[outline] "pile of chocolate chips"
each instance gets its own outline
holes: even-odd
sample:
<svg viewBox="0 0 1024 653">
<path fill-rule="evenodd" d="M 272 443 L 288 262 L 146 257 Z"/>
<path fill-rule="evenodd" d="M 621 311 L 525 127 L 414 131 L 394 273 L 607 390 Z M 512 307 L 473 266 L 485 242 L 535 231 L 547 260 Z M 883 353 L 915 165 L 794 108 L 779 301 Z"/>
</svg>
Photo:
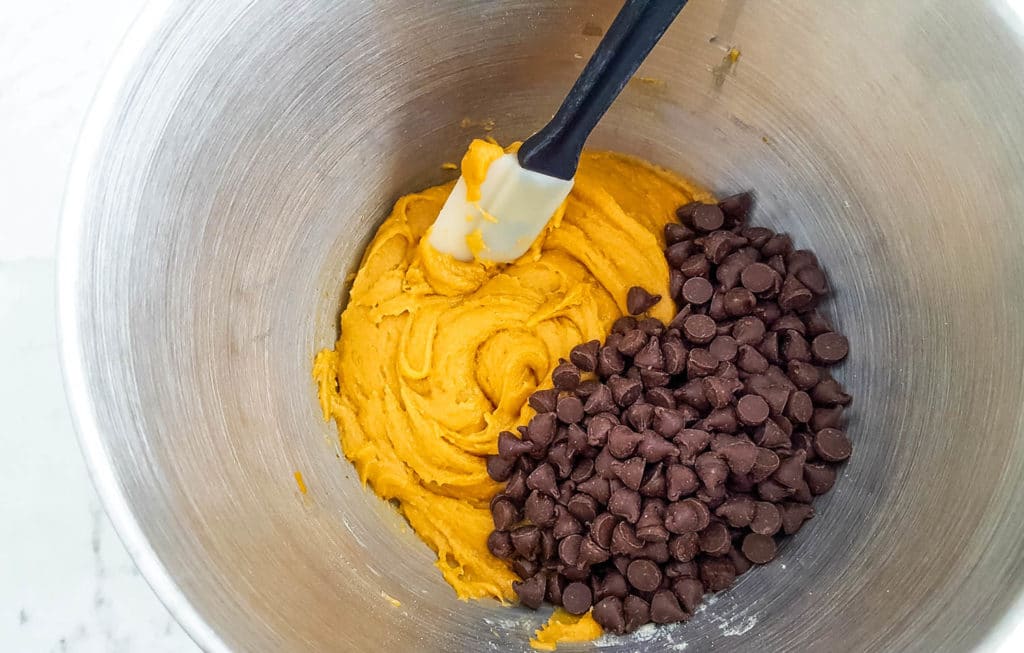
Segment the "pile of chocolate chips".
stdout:
<svg viewBox="0 0 1024 653">
<path fill-rule="evenodd" d="M 536 392 L 528 401 L 538 414 L 519 433 L 501 432 L 496 456 L 488 458 L 488 474 L 506 486 L 490 503 L 495 527 L 487 542 L 491 553 L 507 561 L 522 580 L 513 586 L 523 605 L 536 609 L 546 600 L 578 616 L 593 608 L 593 616 L 608 632 L 627 633 L 649 622 L 668 623 L 690 619 L 705 593 L 723 590 L 752 566 L 775 558 L 778 536 L 794 534 L 814 514 L 811 501 L 834 486 L 836 466 L 851 455 L 851 443 L 841 429 L 841 413 L 851 398 L 826 369 L 846 357 L 849 343 L 815 310 L 829 287 L 813 253 L 794 249 L 789 236 L 744 224 L 751 203 L 748 195 L 738 195 L 716 204 L 690 204 L 677 210 L 681 222 L 665 227 L 671 293 L 679 312 L 669 325 L 641 316 L 661 299 L 636 286 L 628 292 L 628 316 L 618 320 L 606 341 L 581 344 L 552 372 L 553 389 Z"/>
</svg>

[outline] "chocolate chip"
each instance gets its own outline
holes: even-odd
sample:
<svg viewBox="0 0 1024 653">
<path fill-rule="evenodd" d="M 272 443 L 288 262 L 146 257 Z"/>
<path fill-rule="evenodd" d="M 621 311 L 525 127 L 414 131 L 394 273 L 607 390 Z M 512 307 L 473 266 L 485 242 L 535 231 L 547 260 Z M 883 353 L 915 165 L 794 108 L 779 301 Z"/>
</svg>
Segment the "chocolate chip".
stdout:
<svg viewBox="0 0 1024 653">
<path fill-rule="evenodd" d="M 711 300 L 713 293 L 713 286 L 706 278 L 695 276 L 686 280 L 683 284 L 681 290 L 681 296 L 684 301 L 696 305 L 704 304 Z"/>
<path fill-rule="evenodd" d="M 638 380 L 619 376 L 614 376 L 609 378 L 607 384 L 611 391 L 614 400 L 618 406 L 625 407 L 636 401 L 639 397 L 643 389 L 642 383 Z"/>
<path fill-rule="evenodd" d="M 721 522 L 714 521 L 710 523 L 705 529 L 700 532 L 699 537 L 700 546 L 701 550 L 709 555 L 716 556 L 724 555 L 728 551 L 731 546 L 731 541 L 730 534 L 727 527 Z"/>
<path fill-rule="evenodd" d="M 513 582 L 513 588 L 523 605 L 532 609 L 539 608 L 544 598 L 546 589 L 546 582 L 542 573 L 522 581 L 517 581 Z"/>
<path fill-rule="evenodd" d="M 593 540 L 603 548 L 610 548 L 614 530 L 619 521 L 615 516 L 609 513 L 602 513 L 595 518 L 592 523 L 590 529 L 590 535 Z"/>
<path fill-rule="evenodd" d="M 529 578 L 534 576 L 540 570 L 540 565 L 535 561 L 520 557 L 513 558 L 511 565 L 512 569 L 515 574 L 522 578 Z"/>
<path fill-rule="evenodd" d="M 534 525 L 525 525 L 517 528 L 511 531 L 510 537 L 513 547 L 518 555 L 529 560 L 535 559 L 537 553 L 540 545 L 541 533 L 538 527 Z"/>
<path fill-rule="evenodd" d="M 734 288 L 725 292 L 723 299 L 723 306 L 726 313 L 731 316 L 738 317 L 749 315 L 756 305 L 757 301 L 753 294 L 747 288 Z"/>
<path fill-rule="evenodd" d="M 654 306 L 661 300 L 661 296 L 652 294 L 645 289 L 639 286 L 632 286 L 627 293 L 627 310 L 632 315 L 638 315 L 644 313 Z"/>
<path fill-rule="evenodd" d="M 799 390 L 804 391 L 811 389 L 818 383 L 820 378 L 818 368 L 809 363 L 797 360 L 793 360 L 788 363 L 787 368 L 787 375 Z"/>
<path fill-rule="evenodd" d="M 695 612 L 703 600 L 704 588 L 703 584 L 695 578 L 680 578 L 673 583 L 672 590 L 675 595 L 685 610 L 691 614 Z"/>
<path fill-rule="evenodd" d="M 739 495 L 726 500 L 723 504 L 716 509 L 715 514 L 723 519 L 731 526 L 735 528 L 744 528 L 749 526 L 755 515 L 755 503 L 748 495 Z"/>
<path fill-rule="evenodd" d="M 592 340 L 586 343 L 578 345 L 571 350 L 570 355 L 570 362 L 576 366 L 579 370 L 586 372 L 591 372 L 595 370 L 597 366 L 597 358 L 601 343 L 597 340 Z"/>
<path fill-rule="evenodd" d="M 540 447 L 544 447 L 550 444 L 555 438 L 555 434 L 558 430 L 558 420 L 554 412 L 539 412 L 529 421 L 529 425 L 526 428 L 526 437 L 533 443 Z"/>
<path fill-rule="evenodd" d="M 826 405 L 846 405 L 850 403 L 851 399 L 850 395 L 846 393 L 840 383 L 834 379 L 830 378 L 824 378 L 811 390 L 811 396 L 815 403 Z"/>
<path fill-rule="evenodd" d="M 569 362 L 561 362 L 554 370 L 552 374 L 552 380 L 555 387 L 561 390 L 568 391 L 574 391 L 580 382 L 580 370 L 576 366 Z"/>
<path fill-rule="evenodd" d="M 640 351 L 647 342 L 648 338 L 647 334 L 637 328 L 626 332 L 622 337 L 617 346 L 619 352 L 627 356 L 634 356 Z"/>
<path fill-rule="evenodd" d="M 573 453 L 581 453 L 587 450 L 590 445 L 590 436 L 581 428 L 579 424 L 571 424 L 564 430 L 565 436 L 565 442 L 568 446 L 566 449 L 566 460 L 562 462 L 564 472 L 561 476 L 567 476 Z M 548 457 L 552 463 L 556 462 L 555 455 L 557 450 L 557 446 L 553 446 L 548 452 Z"/>
<path fill-rule="evenodd" d="M 726 335 L 718 335 L 710 344 L 708 348 L 710 353 L 720 361 L 733 361 L 737 358 L 738 352 L 738 343 L 733 337 Z"/>
<path fill-rule="evenodd" d="M 643 459 L 646 463 L 654 463 L 659 462 L 667 458 L 678 456 L 679 452 L 679 448 L 653 431 L 644 431 L 643 438 L 637 447 L 637 452 Z"/>
<path fill-rule="evenodd" d="M 606 631 L 618 634 L 624 634 L 626 625 L 622 600 L 615 596 L 607 596 L 599 601 L 593 608 L 592 615 L 595 621 Z"/>
<path fill-rule="evenodd" d="M 595 600 L 599 601 L 607 597 L 614 597 L 620 600 L 624 599 L 629 593 L 628 584 L 624 576 L 616 570 L 613 569 L 608 571 L 602 576 L 596 576 L 593 578 L 592 585 Z"/>
<path fill-rule="evenodd" d="M 535 490 L 528 496 L 525 504 L 524 513 L 527 519 L 536 525 L 542 527 L 555 525 L 555 501 L 548 495 Z"/>
<path fill-rule="evenodd" d="M 675 409 L 659 408 L 655 408 L 652 425 L 654 431 L 666 438 L 670 438 L 677 434 L 685 425 L 685 420 L 681 412 Z"/>
<path fill-rule="evenodd" d="M 641 508 L 641 497 L 637 491 L 629 488 L 624 487 L 612 492 L 608 502 L 608 511 L 612 514 L 622 518 L 631 523 L 636 523 L 640 516 Z"/>
<path fill-rule="evenodd" d="M 729 316 L 724 307 L 724 292 L 716 291 L 707 310 L 707 314 L 713 319 L 717 321 L 721 321 L 727 319 Z"/>
<path fill-rule="evenodd" d="M 773 479 L 768 479 L 757 484 L 757 490 L 759 497 L 765 501 L 772 502 L 778 502 L 792 496 L 794 492 L 793 489 L 783 485 Z"/>
<path fill-rule="evenodd" d="M 728 466 L 724 459 L 717 453 L 713 452 L 706 452 L 697 457 L 695 467 L 697 474 L 700 478 L 705 488 L 714 488 L 723 484 L 728 476 L 729 470 Z"/>
<path fill-rule="evenodd" d="M 842 421 L 842 406 L 833 406 L 829 407 L 816 407 L 810 423 L 810 426 L 813 431 L 819 431 L 825 428 L 839 428 Z"/>
<path fill-rule="evenodd" d="M 584 413 L 588 415 L 593 415 L 614 410 L 616 407 L 611 390 L 607 386 L 602 384 L 589 396 L 583 406 Z M 588 424 L 588 434 L 590 431 Z"/>
<path fill-rule="evenodd" d="M 748 394 L 740 397 L 737 403 L 736 410 L 736 414 L 739 421 L 748 426 L 757 426 L 764 423 L 767 419 L 769 415 L 769 406 L 765 399 L 760 396 L 752 394 Z"/>
<path fill-rule="evenodd" d="M 704 254 L 700 253 L 696 253 L 688 256 L 678 264 L 674 264 L 673 259 L 669 259 L 669 264 L 678 269 L 685 276 L 689 278 L 694 277 L 705 277 L 710 273 L 711 267 L 710 262 Z"/>
<path fill-rule="evenodd" d="M 528 491 L 525 483 L 526 477 L 526 473 L 521 469 L 516 469 L 509 478 L 504 489 L 504 495 L 515 501 L 524 501 Z"/>
<path fill-rule="evenodd" d="M 513 555 L 514 551 L 510 535 L 507 531 L 495 530 L 488 537 L 487 546 L 492 555 L 502 559 L 508 559 Z"/>
<path fill-rule="evenodd" d="M 769 536 L 757 533 L 749 533 L 744 538 L 742 544 L 742 550 L 743 554 L 747 559 L 756 564 L 764 564 L 775 558 L 777 548 L 774 539 Z"/>
<path fill-rule="evenodd" d="M 618 425 L 611 428 L 608 434 L 608 440 L 607 449 L 615 458 L 624 459 L 633 455 L 636 450 L 637 445 L 642 441 L 643 435 L 634 431 L 629 427 L 624 425 Z"/>
<path fill-rule="evenodd" d="M 725 219 L 724 213 L 719 206 L 711 204 L 701 204 L 693 209 L 692 213 L 689 217 L 688 222 L 694 229 L 704 232 L 711 232 L 722 227 L 724 223 Z"/>
<path fill-rule="evenodd" d="M 663 624 L 673 623 L 689 619 L 690 615 L 683 611 L 675 595 L 669 590 L 660 590 L 654 594 L 651 603 L 650 613 L 651 619 L 654 623 Z"/>
<path fill-rule="evenodd" d="M 777 469 L 772 478 L 782 485 L 794 489 L 800 486 L 803 481 L 803 471 L 806 455 L 803 451 L 798 451 L 791 456 L 782 459 Z"/>
<path fill-rule="evenodd" d="M 707 376 L 713 374 L 717 369 L 719 362 L 708 350 L 700 348 L 695 348 L 690 351 L 687 365 L 687 372 L 691 378 Z"/>
<path fill-rule="evenodd" d="M 741 235 L 748 239 L 750 245 L 758 249 L 762 248 L 765 244 L 774 234 L 771 230 L 763 227 L 748 227 L 741 230 Z"/>
<path fill-rule="evenodd" d="M 496 455 L 492 455 L 487 457 L 486 465 L 486 469 L 489 476 L 496 482 L 503 482 L 509 479 L 514 469 L 515 462 Z"/>
<path fill-rule="evenodd" d="M 692 342 L 698 344 L 706 344 L 711 342 L 716 336 L 716 328 L 715 321 L 710 317 L 706 315 L 696 314 L 686 318 L 683 324 L 683 334 Z"/>
<path fill-rule="evenodd" d="M 731 403 L 733 394 L 743 385 L 735 380 L 714 376 L 703 378 L 702 383 L 706 399 L 711 406 L 715 408 L 723 408 Z"/>
<path fill-rule="evenodd" d="M 671 532 L 678 534 L 692 532 L 698 532 L 706 528 L 710 520 L 710 513 L 707 505 L 696 499 L 691 498 L 669 504 L 665 510 L 665 528 Z"/>
<path fill-rule="evenodd" d="M 595 474 L 608 480 L 615 478 L 613 471 L 612 473 L 611 465 L 616 459 L 611 453 L 608 448 L 603 448 L 594 459 L 595 467 Z"/>
<path fill-rule="evenodd" d="M 777 507 L 772 503 L 765 501 L 759 501 L 755 503 L 755 514 L 749 528 L 755 533 L 770 536 L 775 534 L 781 527 L 781 516 Z"/>
<path fill-rule="evenodd" d="M 708 447 L 711 439 L 711 435 L 708 431 L 701 429 L 692 428 L 688 429 L 682 429 L 672 440 L 685 449 L 689 456 L 694 458 Z"/>
<path fill-rule="evenodd" d="M 633 561 L 628 565 L 626 577 L 630 584 L 638 590 L 646 592 L 651 592 L 655 590 L 661 585 L 662 573 L 658 566 L 650 560 L 638 559 Z"/>
<path fill-rule="evenodd" d="M 634 529 L 629 523 L 622 521 L 615 525 L 611 539 L 610 550 L 612 554 L 620 555 L 635 556 L 642 550 L 645 544 L 636 534 Z"/>
<path fill-rule="evenodd" d="M 802 268 L 795 271 L 795 277 L 816 295 L 824 295 L 828 293 L 828 286 L 827 279 L 823 271 L 815 265 Z M 793 267 L 791 263 L 788 268 L 793 272 Z"/>
<path fill-rule="evenodd" d="M 556 473 L 553 466 L 546 462 L 539 465 L 527 476 L 526 483 L 527 487 L 533 490 L 537 490 L 557 498 L 558 494 Z"/>
<path fill-rule="evenodd" d="M 840 334 L 833 332 L 829 332 L 818 335 L 814 339 L 811 346 L 813 354 L 817 360 L 825 364 L 834 364 L 844 359 L 847 355 L 849 350 L 849 346 L 847 338 Z"/>
<path fill-rule="evenodd" d="M 791 535 L 799 531 L 805 521 L 813 517 L 814 513 L 814 509 L 809 505 L 801 503 L 789 502 L 784 502 L 780 508 L 783 532 L 787 535 Z"/>
<path fill-rule="evenodd" d="M 778 276 L 777 272 L 767 265 L 763 263 L 752 263 L 742 270 L 740 277 L 741 283 L 745 288 L 754 293 L 762 293 L 771 289 L 774 285 Z"/>
<path fill-rule="evenodd" d="M 741 440 L 737 442 L 729 444 L 721 448 L 720 453 L 725 459 L 730 469 L 734 474 L 741 475 L 747 474 L 751 472 L 756 462 L 758 454 L 758 448 L 751 442 L 747 440 Z"/>
<path fill-rule="evenodd" d="M 531 395 L 528 401 L 529 405 L 538 413 L 554 412 L 554 411 L 559 392 L 555 387 L 550 389 L 535 392 Z"/>
<path fill-rule="evenodd" d="M 753 315 L 762 321 L 766 325 L 772 325 L 782 314 L 782 310 L 777 303 L 773 302 L 763 302 L 758 304 L 753 311 Z"/>
<path fill-rule="evenodd" d="M 804 467 L 804 478 L 809 488 L 810 492 L 814 495 L 820 495 L 828 492 L 834 485 L 836 478 L 836 470 L 830 465 L 822 463 L 807 463 Z"/>
<path fill-rule="evenodd" d="M 689 532 L 672 536 L 668 542 L 668 550 L 671 557 L 678 561 L 685 562 L 691 561 L 700 553 L 699 536 L 696 532 Z"/>
<path fill-rule="evenodd" d="M 499 433 L 498 442 L 498 455 L 502 458 L 512 461 L 519 457 L 532 451 L 533 449 L 533 444 L 529 442 L 525 442 L 508 431 L 503 431 Z"/>
<path fill-rule="evenodd" d="M 825 428 L 818 431 L 814 439 L 814 448 L 817 454 L 823 459 L 830 462 L 840 462 L 846 460 L 852 454 L 852 445 L 844 432 L 834 428 Z"/>
<path fill-rule="evenodd" d="M 637 321 L 634 317 L 627 315 L 618 318 L 613 324 L 612 329 L 612 333 L 622 335 L 629 331 L 637 328 Z"/>
<path fill-rule="evenodd" d="M 664 467 L 662 463 L 656 463 L 646 471 L 639 490 L 641 495 L 645 497 L 664 497 L 666 493 L 666 482 L 665 478 Z"/>
<path fill-rule="evenodd" d="M 780 334 L 780 355 L 783 360 L 788 361 L 798 360 L 804 362 L 809 362 L 811 359 L 811 353 L 810 346 L 804 337 L 794 330 L 786 330 Z"/>
<path fill-rule="evenodd" d="M 718 281 L 722 290 L 729 290 L 734 288 L 739 284 L 741 275 L 743 269 L 752 263 L 752 259 L 742 250 L 731 253 L 725 258 L 715 271 L 715 277 Z"/>
<path fill-rule="evenodd" d="M 699 562 L 701 578 L 706 589 L 713 592 L 724 590 L 730 586 L 734 581 L 736 576 L 736 572 L 735 568 L 730 561 L 726 558 L 707 557 Z"/>
<path fill-rule="evenodd" d="M 772 330 L 776 331 L 780 331 L 790 330 L 795 331 L 801 335 L 805 335 L 805 327 L 803 322 L 800 317 L 794 314 L 787 314 L 780 317 L 772 323 Z"/>
<path fill-rule="evenodd" d="M 732 330 L 732 335 L 738 344 L 743 345 L 757 345 L 763 340 L 766 330 L 764 323 L 757 317 L 748 315 L 740 318 L 734 324 Z"/>
<path fill-rule="evenodd" d="M 582 535 L 578 534 L 570 534 L 559 542 L 557 549 L 558 556 L 562 563 L 568 566 L 576 566 L 579 561 L 580 547 L 584 539 Z"/>
<path fill-rule="evenodd" d="M 650 389 L 667 386 L 672 377 L 669 374 L 660 370 L 637 367 L 640 371 L 640 379 L 642 384 L 645 389 Z"/>
<path fill-rule="evenodd" d="M 566 507 L 573 516 L 585 523 L 592 521 L 597 516 L 597 501 L 591 496 L 584 493 L 580 493 L 572 496 L 567 502 Z"/>
<path fill-rule="evenodd" d="M 624 371 L 626 365 L 623 357 L 616 347 L 610 346 L 603 346 L 599 352 L 598 357 L 598 361 L 597 372 L 600 377 L 606 378 Z"/>
<path fill-rule="evenodd" d="M 649 388 L 644 394 L 643 400 L 655 410 L 675 409 L 676 403 L 672 390 L 665 387 Z"/>
<path fill-rule="evenodd" d="M 742 223 L 747 217 L 754 203 L 754 196 L 752 192 L 742 192 L 727 197 L 721 200 L 718 205 L 728 218 L 738 223 Z M 747 232 L 752 231 L 756 231 L 756 229 L 743 229 L 743 235 L 749 238 Z M 762 229 L 770 235 L 771 233 L 768 229 Z"/>
<path fill-rule="evenodd" d="M 647 343 L 635 356 L 634 363 L 639 366 L 650 369 L 663 369 L 665 360 L 662 353 L 661 344 L 657 338 L 651 338 Z"/>
<path fill-rule="evenodd" d="M 813 415 L 814 409 L 813 402 L 810 396 L 806 392 L 798 391 L 791 395 L 786 406 L 785 415 L 795 422 L 803 424 L 809 422 Z"/>
<path fill-rule="evenodd" d="M 581 400 L 577 396 L 568 395 L 560 398 L 557 403 L 556 411 L 556 415 L 561 422 L 568 424 L 578 423 L 584 417 L 584 406 Z"/>
<path fill-rule="evenodd" d="M 640 597 L 635 595 L 630 595 L 625 598 L 623 602 L 626 625 L 625 632 L 631 632 L 644 625 L 650 622 L 650 605 Z"/>
<path fill-rule="evenodd" d="M 599 502 L 603 504 L 607 503 L 610 496 L 609 480 L 596 475 L 588 479 L 579 483 L 577 487 L 577 490 L 591 496 Z"/>
<path fill-rule="evenodd" d="M 665 251 L 665 257 L 669 265 L 674 268 L 681 268 L 691 255 L 693 251 L 693 245 L 692 241 L 682 241 L 668 246 Z"/>
<path fill-rule="evenodd" d="M 779 293 L 779 305 L 783 310 L 790 311 L 798 311 L 807 308 L 812 304 L 814 297 L 813 293 L 794 276 L 790 275 L 785 278 Z"/>
<path fill-rule="evenodd" d="M 563 608 L 572 615 L 581 615 L 587 612 L 591 608 L 593 595 L 590 587 L 582 582 L 573 582 L 566 586 L 562 593 L 562 600 Z"/>
<path fill-rule="evenodd" d="M 684 225 L 673 222 L 665 225 L 664 230 L 665 239 L 667 244 L 671 245 L 679 242 L 692 240 L 696 234 Z"/>
<path fill-rule="evenodd" d="M 582 533 L 582 527 L 579 521 L 571 515 L 564 506 L 559 505 L 555 507 L 556 517 L 552 532 L 556 539 L 561 539 L 570 535 Z"/>
<path fill-rule="evenodd" d="M 623 483 L 628 488 L 638 491 L 642 482 L 645 466 L 644 460 L 639 457 L 633 457 L 623 462 L 617 461 L 612 464 L 612 470 L 615 474 Z"/>
<path fill-rule="evenodd" d="M 742 244 L 747 244 L 744 240 L 728 231 L 722 230 L 714 231 L 695 241 L 702 245 L 704 249 L 706 258 L 715 264 L 721 263 L 726 256 L 736 247 Z"/>
<path fill-rule="evenodd" d="M 807 334 L 812 338 L 817 336 L 834 330 L 829 321 L 817 311 L 812 311 L 804 313 L 802 317 L 807 328 Z"/>
<path fill-rule="evenodd" d="M 691 495 L 699 489 L 700 485 L 699 479 L 695 472 L 690 468 L 682 465 L 673 464 L 668 466 L 665 472 L 666 498 L 670 501 L 676 501 L 680 499 Z"/>
</svg>

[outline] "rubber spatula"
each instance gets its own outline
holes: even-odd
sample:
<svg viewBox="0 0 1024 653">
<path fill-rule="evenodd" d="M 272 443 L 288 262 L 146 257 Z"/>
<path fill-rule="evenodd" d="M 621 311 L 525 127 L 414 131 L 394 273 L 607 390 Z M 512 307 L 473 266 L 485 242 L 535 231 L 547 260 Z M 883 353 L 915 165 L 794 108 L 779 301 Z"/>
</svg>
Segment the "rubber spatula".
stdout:
<svg viewBox="0 0 1024 653">
<path fill-rule="evenodd" d="M 472 260 L 475 254 L 466 237 L 479 231 L 475 255 L 482 260 L 509 262 L 524 254 L 570 192 L 583 146 L 590 133 L 688 0 L 627 0 L 554 117 L 548 124 L 522 144 L 517 154 L 507 154 L 492 162 L 479 189 L 479 200 L 468 201 L 466 180 L 460 177 L 434 224 L 429 241 L 434 248 L 464 261 Z"/>
</svg>

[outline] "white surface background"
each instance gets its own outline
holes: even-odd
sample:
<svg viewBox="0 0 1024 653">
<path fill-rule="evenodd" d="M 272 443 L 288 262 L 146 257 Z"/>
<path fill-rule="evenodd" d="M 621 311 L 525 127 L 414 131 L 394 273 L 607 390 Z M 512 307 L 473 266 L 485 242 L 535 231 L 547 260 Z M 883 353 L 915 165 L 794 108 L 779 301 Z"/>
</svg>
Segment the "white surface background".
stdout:
<svg viewBox="0 0 1024 653">
<path fill-rule="evenodd" d="M 199 650 L 167 612 L 135 568 L 110 525 L 86 472 L 64 400 L 56 346 L 54 282 L 55 245 L 62 190 L 79 128 L 107 64 L 145 0 L 0 0 L 0 452 L 0 643 L 1 653 L 67 652 L 72 653 L 192 653 Z"/>
</svg>

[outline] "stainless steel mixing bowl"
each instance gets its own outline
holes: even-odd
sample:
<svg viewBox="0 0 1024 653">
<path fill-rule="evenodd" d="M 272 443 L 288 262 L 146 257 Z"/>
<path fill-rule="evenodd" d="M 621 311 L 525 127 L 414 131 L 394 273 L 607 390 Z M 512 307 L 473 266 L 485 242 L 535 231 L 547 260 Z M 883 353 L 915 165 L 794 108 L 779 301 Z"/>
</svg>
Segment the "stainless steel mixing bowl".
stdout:
<svg viewBox="0 0 1024 653">
<path fill-rule="evenodd" d="M 522 610 L 458 601 L 432 564 L 433 557 L 391 508 L 365 489 L 337 450 L 335 428 L 321 419 L 310 374 L 312 355 L 335 340 L 345 275 L 358 263 L 361 249 L 398 195 L 447 178 L 441 162 L 457 160 L 470 138 L 488 126 L 501 143 L 527 136 L 550 116 L 616 10 L 616 1 L 470 1 L 162 0 L 147 9 L 125 44 L 87 124 L 68 191 L 61 249 L 60 310 L 68 389 L 87 457 L 112 517 L 146 576 L 197 640 L 211 651 L 501 651 L 521 649 L 541 618 Z M 933 651 L 1019 644 L 1024 579 L 1024 41 L 1020 3 L 1009 0 L 823 2 L 819 0 L 693 0 L 595 134 L 591 145 L 638 154 L 725 192 L 754 187 L 759 193 L 758 221 L 790 231 L 799 245 L 814 246 L 831 272 L 838 323 L 852 338 L 844 379 L 858 398 L 851 428 L 856 454 L 810 524 L 786 545 L 778 562 L 750 573 L 690 623 L 603 644 L 605 650 Z M 300 496 L 292 475 L 302 471 L 310 492 Z"/>
</svg>

